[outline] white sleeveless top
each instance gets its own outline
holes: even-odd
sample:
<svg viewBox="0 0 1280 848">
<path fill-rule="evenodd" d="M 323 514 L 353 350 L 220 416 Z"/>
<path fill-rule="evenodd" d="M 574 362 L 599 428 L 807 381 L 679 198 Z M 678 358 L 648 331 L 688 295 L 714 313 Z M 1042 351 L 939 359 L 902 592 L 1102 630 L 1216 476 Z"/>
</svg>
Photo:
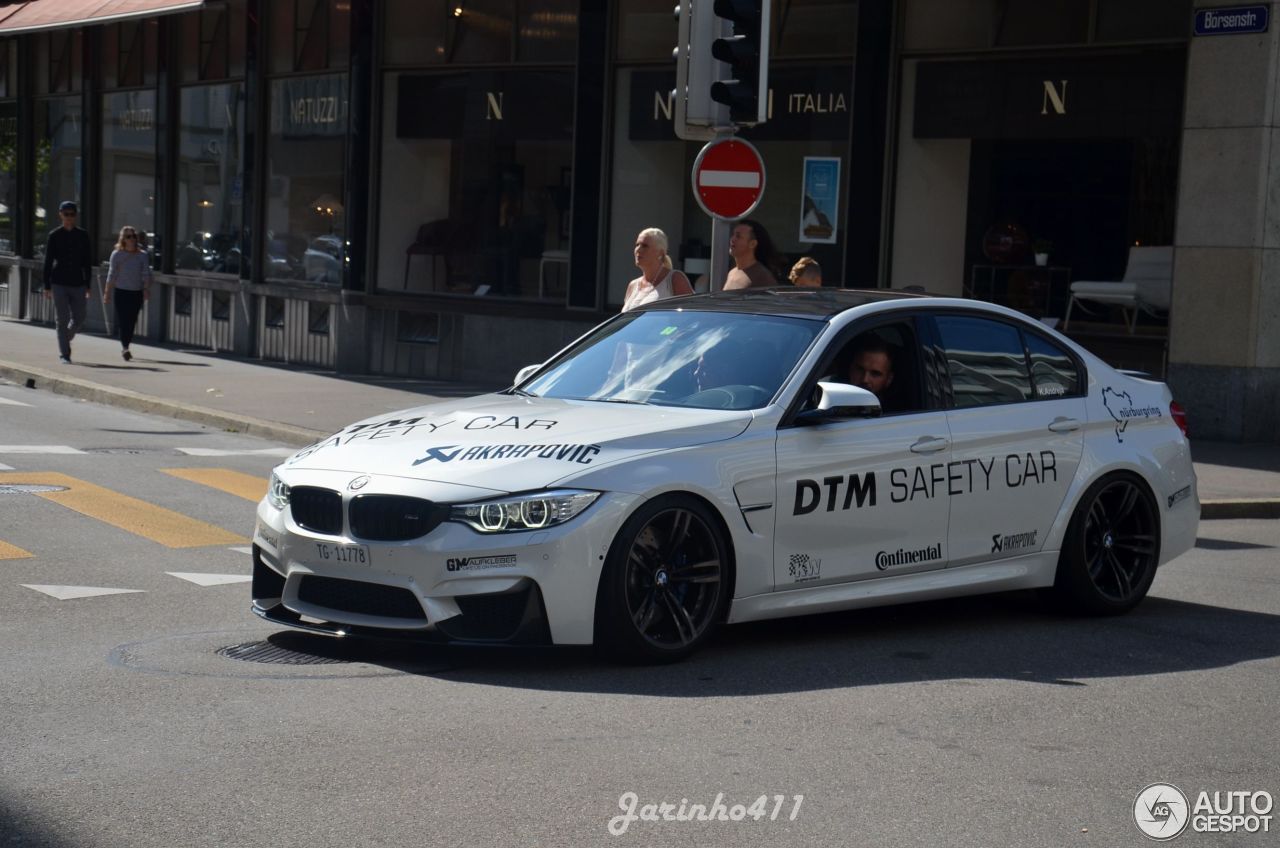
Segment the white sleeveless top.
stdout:
<svg viewBox="0 0 1280 848">
<path fill-rule="evenodd" d="M 665 274 L 656 284 L 636 286 L 626 297 L 621 312 L 625 313 L 641 305 L 673 296 L 673 279 L 677 271 L 668 269 Z"/>
</svg>

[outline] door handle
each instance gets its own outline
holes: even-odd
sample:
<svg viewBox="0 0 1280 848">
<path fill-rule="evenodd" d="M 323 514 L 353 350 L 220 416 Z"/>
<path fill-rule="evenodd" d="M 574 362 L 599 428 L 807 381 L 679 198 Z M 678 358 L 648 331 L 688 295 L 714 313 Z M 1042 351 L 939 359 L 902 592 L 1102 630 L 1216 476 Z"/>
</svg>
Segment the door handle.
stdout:
<svg viewBox="0 0 1280 848">
<path fill-rule="evenodd" d="M 923 436 L 910 446 L 910 451 L 917 453 L 933 453 L 944 450 L 950 446 L 950 439 L 942 437 Z"/>
<path fill-rule="evenodd" d="M 1051 431 L 1060 433 L 1071 432 L 1080 429 L 1081 423 L 1078 419 L 1063 417 L 1060 416 L 1054 419 L 1047 427 Z"/>
</svg>

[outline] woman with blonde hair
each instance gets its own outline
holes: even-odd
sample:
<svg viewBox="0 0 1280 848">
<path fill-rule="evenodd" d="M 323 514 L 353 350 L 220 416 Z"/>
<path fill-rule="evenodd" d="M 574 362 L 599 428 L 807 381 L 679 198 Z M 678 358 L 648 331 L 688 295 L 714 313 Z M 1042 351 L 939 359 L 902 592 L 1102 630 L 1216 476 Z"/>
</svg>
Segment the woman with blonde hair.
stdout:
<svg viewBox="0 0 1280 848">
<path fill-rule="evenodd" d="M 149 290 L 153 280 L 148 252 L 141 248 L 139 232 L 133 227 L 125 225 L 120 231 L 117 243 L 111 255 L 103 300 L 104 304 L 110 303 L 114 290 L 116 322 L 124 360 L 129 361 L 133 359 L 130 347 L 138 316 L 141 311 L 145 300 L 149 299 Z"/>
<path fill-rule="evenodd" d="M 811 257 L 806 256 L 798 260 L 792 268 L 789 275 L 790 282 L 795 286 L 804 287 L 822 287 L 822 270 L 818 262 Z"/>
<path fill-rule="evenodd" d="M 643 274 L 628 284 L 621 312 L 626 312 L 643 304 L 669 297 L 692 294 L 694 290 L 687 277 L 681 272 L 673 269 L 673 263 L 667 251 L 669 242 L 665 233 L 658 228 L 647 228 L 638 234 L 634 248 L 634 262 Z"/>
</svg>

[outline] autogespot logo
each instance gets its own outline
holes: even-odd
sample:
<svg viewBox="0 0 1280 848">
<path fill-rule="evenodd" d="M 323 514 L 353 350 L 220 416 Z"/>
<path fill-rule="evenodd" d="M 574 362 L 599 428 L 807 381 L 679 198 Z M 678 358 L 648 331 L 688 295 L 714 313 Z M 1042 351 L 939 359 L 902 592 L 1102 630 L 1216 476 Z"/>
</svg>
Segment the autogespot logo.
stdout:
<svg viewBox="0 0 1280 848">
<path fill-rule="evenodd" d="M 1133 814 L 1135 822 L 1144 835 L 1156 841 L 1168 841 L 1178 836 L 1186 829 L 1189 819 L 1189 808 L 1186 796 L 1174 785 L 1162 783 L 1155 783 L 1144 788 L 1137 796 L 1134 803 Z"/>
</svg>

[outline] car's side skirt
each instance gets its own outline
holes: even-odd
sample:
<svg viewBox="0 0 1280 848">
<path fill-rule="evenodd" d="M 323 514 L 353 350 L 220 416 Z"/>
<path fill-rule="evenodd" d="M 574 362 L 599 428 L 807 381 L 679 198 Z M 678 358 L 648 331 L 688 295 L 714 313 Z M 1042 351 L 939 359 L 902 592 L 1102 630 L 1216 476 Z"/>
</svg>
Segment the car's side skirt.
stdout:
<svg viewBox="0 0 1280 848">
<path fill-rule="evenodd" d="M 898 576 L 888 576 L 848 583 L 762 594 L 734 600 L 727 620 L 732 623 L 894 604 L 1050 586 L 1054 581 L 1059 552 L 1054 550 L 999 561 Z"/>
</svg>

